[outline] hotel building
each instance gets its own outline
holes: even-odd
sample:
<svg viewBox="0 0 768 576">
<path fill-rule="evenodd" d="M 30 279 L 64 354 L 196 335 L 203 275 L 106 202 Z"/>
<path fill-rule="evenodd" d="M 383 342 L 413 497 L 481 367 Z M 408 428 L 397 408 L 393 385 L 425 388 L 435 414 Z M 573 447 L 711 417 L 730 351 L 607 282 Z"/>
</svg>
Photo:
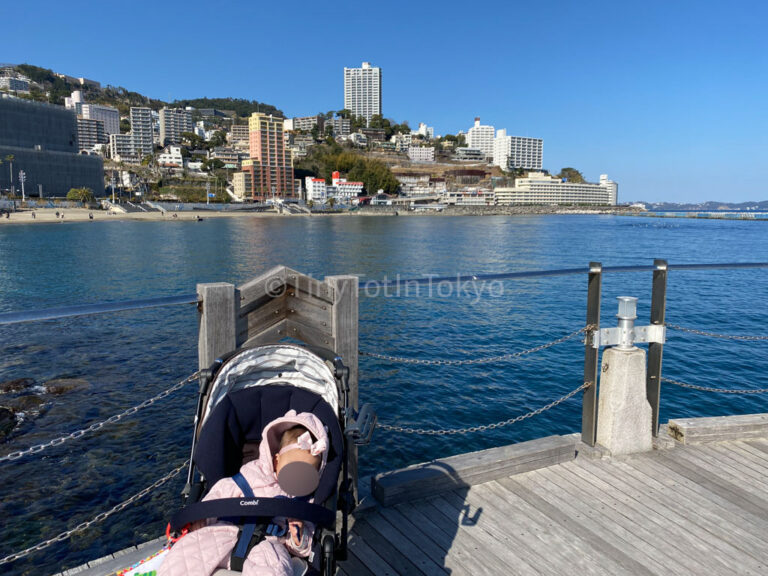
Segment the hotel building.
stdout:
<svg viewBox="0 0 768 576">
<path fill-rule="evenodd" d="M 364 117 L 368 125 L 372 116 L 382 114 L 381 97 L 381 69 L 377 67 L 372 67 L 370 63 L 364 61 L 361 68 L 344 68 L 344 108 L 350 110 L 353 115 Z"/>
<path fill-rule="evenodd" d="M 523 204 L 542 205 L 561 204 L 570 205 L 617 205 L 618 184 L 608 179 L 607 175 L 601 175 L 599 183 L 577 183 L 564 181 L 539 172 L 530 172 L 526 178 L 519 178 L 515 180 L 515 187 L 495 188 L 496 203 L 500 205 Z"/>
<path fill-rule="evenodd" d="M 252 200 L 263 202 L 272 197 L 286 198 L 295 196 L 292 160 L 290 152 L 285 146 L 283 126 L 283 118 L 256 112 L 249 119 L 249 159 L 242 162 L 242 169 L 251 179 Z"/>
</svg>

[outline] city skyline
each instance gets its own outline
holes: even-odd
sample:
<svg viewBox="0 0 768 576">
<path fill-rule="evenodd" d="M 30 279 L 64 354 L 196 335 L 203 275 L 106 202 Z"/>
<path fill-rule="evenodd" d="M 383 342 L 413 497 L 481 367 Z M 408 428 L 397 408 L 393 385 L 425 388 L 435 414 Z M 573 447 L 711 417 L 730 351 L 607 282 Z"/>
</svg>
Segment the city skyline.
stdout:
<svg viewBox="0 0 768 576">
<path fill-rule="evenodd" d="M 343 70 L 366 61 L 382 69 L 382 115 L 417 128 L 419 121 L 435 127 L 436 135 L 468 130 L 476 117 L 511 136 L 541 138 L 544 142 L 544 167 L 555 173 L 565 166 L 577 168 L 592 182 L 605 172 L 621 185 L 620 201 L 736 202 L 768 199 L 760 167 L 768 148 L 768 118 L 764 106 L 768 77 L 763 60 L 768 47 L 760 24 L 768 9 L 755 1 L 726 6 L 711 2 L 647 3 L 640 7 L 603 3 L 549 2 L 534 6 L 484 1 L 467 14 L 456 4 L 391 2 L 375 21 L 346 2 L 320 6 L 302 1 L 288 9 L 258 7 L 230 0 L 222 2 L 218 11 L 239 16 L 212 21 L 199 2 L 156 4 L 139 0 L 128 14 L 110 6 L 98 11 L 77 10 L 44 0 L 34 12 L 20 3 L 3 6 L 6 21 L 15 23 L 5 31 L 2 61 L 31 64 L 125 88 L 167 101 L 204 96 L 254 99 L 279 107 L 288 116 L 305 116 L 343 107 Z M 230 55 L 246 50 L 249 21 L 266 17 L 286 24 L 263 30 L 264 41 L 280 47 L 280 59 L 259 59 L 247 65 Z M 172 15 L 176 25 L 160 35 L 151 24 Z M 339 18 L 346 34 L 314 24 Z M 130 57 L 118 38 L 133 35 Z M 102 31 L 97 34 L 73 34 L 78 28 Z"/>
</svg>

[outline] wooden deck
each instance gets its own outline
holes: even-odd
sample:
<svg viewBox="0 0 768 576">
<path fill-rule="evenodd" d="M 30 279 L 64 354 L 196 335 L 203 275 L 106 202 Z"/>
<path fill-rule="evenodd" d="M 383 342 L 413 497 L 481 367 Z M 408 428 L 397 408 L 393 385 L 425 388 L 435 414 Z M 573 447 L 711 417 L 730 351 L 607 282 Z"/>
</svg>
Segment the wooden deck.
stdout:
<svg viewBox="0 0 768 576">
<path fill-rule="evenodd" d="M 365 575 L 510 574 L 699 575 L 768 574 L 768 437 L 688 446 L 674 441 L 661 449 L 639 455 L 612 458 L 580 456 L 574 460 L 386 507 L 378 505 L 357 516 L 350 535 L 348 560 L 340 565 L 339 574 L 351 576 Z"/>
</svg>

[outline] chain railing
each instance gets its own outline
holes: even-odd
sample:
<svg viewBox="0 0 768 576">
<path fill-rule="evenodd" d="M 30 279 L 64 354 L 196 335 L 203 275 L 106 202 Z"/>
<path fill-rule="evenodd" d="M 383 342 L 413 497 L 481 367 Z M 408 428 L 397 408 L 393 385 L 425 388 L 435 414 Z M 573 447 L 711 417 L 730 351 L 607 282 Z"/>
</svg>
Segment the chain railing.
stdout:
<svg viewBox="0 0 768 576">
<path fill-rule="evenodd" d="M 540 414 L 552 408 L 569 399 L 578 393 L 592 386 L 592 382 L 585 382 L 581 385 L 567 394 L 548 404 L 532 411 L 503 421 L 491 424 L 464 428 L 452 429 L 432 429 L 416 428 L 387 424 L 378 422 L 377 427 L 387 431 L 399 432 L 409 434 L 441 436 L 444 435 L 455 435 L 486 431 L 502 427 L 516 423 Z"/>
<path fill-rule="evenodd" d="M 755 394 L 768 393 L 768 388 L 752 389 L 725 389 L 713 387 L 706 387 L 682 382 L 668 378 L 663 377 L 660 379 L 664 382 L 685 388 L 701 391 L 728 394 Z"/>
<path fill-rule="evenodd" d="M 115 423 L 126 417 L 134 414 L 143 409 L 168 396 L 172 393 L 182 388 L 199 377 L 199 372 L 196 372 L 185 379 L 153 397 L 146 400 L 139 404 L 128 409 L 101 422 L 95 423 L 87 427 L 42 444 L 36 445 L 26 449 L 9 453 L 0 457 L 0 463 L 6 461 L 17 460 L 27 455 L 39 453 L 48 448 L 63 444 L 68 441 L 85 436 L 86 434 L 94 432 L 109 424 Z"/>
<path fill-rule="evenodd" d="M 666 327 L 670 329 L 690 333 L 702 336 L 739 341 L 768 341 L 768 336 L 733 335 L 724 334 L 709 332 L 681 326 L 674 324 L 666 323 Z"/>
<path fill-rule="evenodd" d="M 190 460 L 188 460 L 154 483 L 105 512 L 100 513 L 92 519 L 81 523 L 69 530 L 63 532 L 54 537 L 39 543 L 26 549 L 0 559 L 0 566 L 21 559 L 32 553 L 43 550 L 55 543 L 64 541 L 74 534 L 87 529 L 93 525 L 99 523 L 132 504 L 175 477 L 188 466 Z"/>
<path fill-rule="evenodd" d="M 581 334 L 587 332 L 593 328 L 593 326 L 586 326 L 555 340 L 526 350 L 495 356 L 463 360 L 459 359 L 455 360 L 444 359 L 420 359 L 388 355 L 365 351 L 359 351 L 360 356 L 364 356 L 395 363 L 404 363 L 414 365 L 439 366 L 458 366 L 500 362 L 514 360 L 526 355 L 541 351 L 575 338 Z"/>
</svg>

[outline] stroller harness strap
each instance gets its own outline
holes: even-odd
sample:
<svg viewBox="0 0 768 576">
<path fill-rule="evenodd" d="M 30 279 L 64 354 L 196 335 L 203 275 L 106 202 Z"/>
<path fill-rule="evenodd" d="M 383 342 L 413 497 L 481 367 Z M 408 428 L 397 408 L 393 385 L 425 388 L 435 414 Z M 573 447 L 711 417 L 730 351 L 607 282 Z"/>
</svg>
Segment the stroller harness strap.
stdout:
<svg viewBox="0 0 768 576">
<path fill-rule="evenodd" d="M 230 557 L 230 565 L 231 569 L 241 572 L 243 568 L 244 561 L 253 546 L 254 546 L 263 540 L 265 536 L 265 525 L 260 523 L 258 534 L 255 534 L 257 525 L 254 521 L 243 525 L 239 532 L 237 544 L 233 550 Z M 250 486 L 242 474 L 239 472 L 232 477 L 246 498 L 254 498 L 255 496 Z"/>
</svg>

